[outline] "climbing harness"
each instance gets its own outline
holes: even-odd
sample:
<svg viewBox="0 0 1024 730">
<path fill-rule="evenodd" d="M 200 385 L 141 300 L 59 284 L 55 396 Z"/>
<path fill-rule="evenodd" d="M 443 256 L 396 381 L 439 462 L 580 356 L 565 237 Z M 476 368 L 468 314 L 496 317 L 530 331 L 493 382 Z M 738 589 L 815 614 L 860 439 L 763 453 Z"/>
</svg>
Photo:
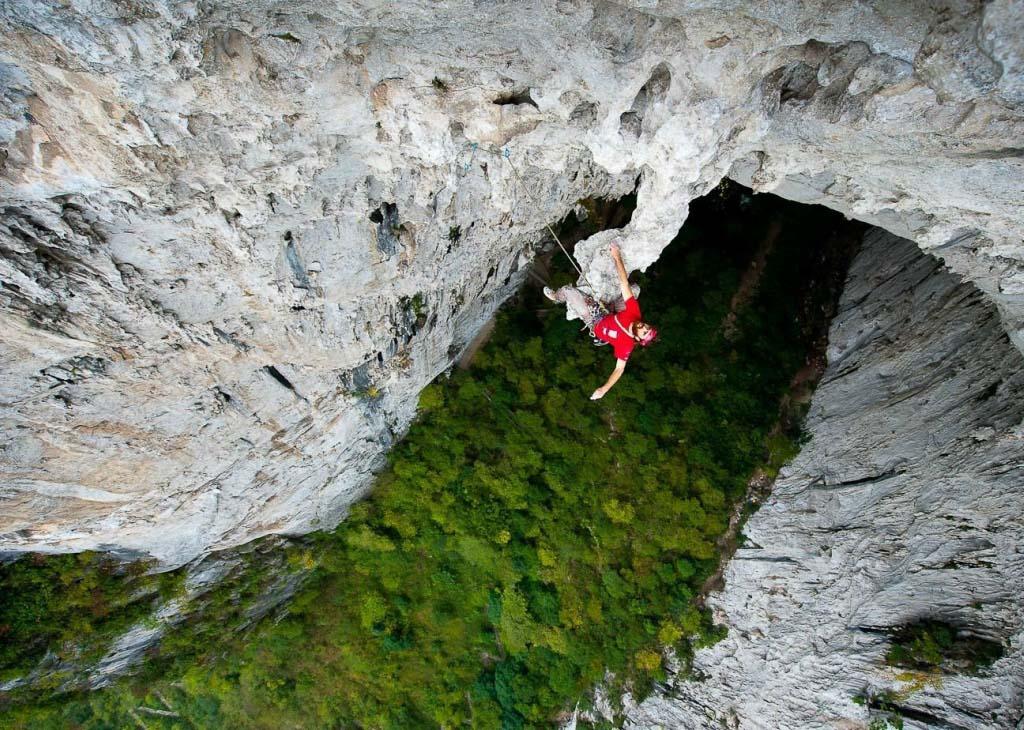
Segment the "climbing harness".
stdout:
<svg viewBox="0 0 1024 730">
<path fill-rule="evenodd" d="M 607 308 L 599 301 L 591 297 L 591 302 L 589 303 L 591 308 L 589 320 L 584 325 L 582 329 L 586 329 L 591 337 L 592 341 L 595 346 L 605 346 L 611 344 L 597 337 L 594 329 L 596 325 L 608 312 Z"/>
</svg>

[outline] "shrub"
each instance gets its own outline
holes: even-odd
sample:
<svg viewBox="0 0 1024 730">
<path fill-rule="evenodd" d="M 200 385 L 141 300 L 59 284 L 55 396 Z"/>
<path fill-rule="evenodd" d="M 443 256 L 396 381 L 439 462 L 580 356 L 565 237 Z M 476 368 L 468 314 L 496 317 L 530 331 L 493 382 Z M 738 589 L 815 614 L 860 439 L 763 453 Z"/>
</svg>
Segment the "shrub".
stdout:
<svg viewBox="0 0 1024 730">
<path fill-rule="evenodd" d="M 902 627 L 894 633 L 886 658 L 888 664 L 909 669 L 952 674 L 960 673 L 975 674 L 991 664 L 1003 655 L 1004 651 L 1002 644 L 966 633 L 951 624 L 935 620 L 925 620 Z"/>
</svg>

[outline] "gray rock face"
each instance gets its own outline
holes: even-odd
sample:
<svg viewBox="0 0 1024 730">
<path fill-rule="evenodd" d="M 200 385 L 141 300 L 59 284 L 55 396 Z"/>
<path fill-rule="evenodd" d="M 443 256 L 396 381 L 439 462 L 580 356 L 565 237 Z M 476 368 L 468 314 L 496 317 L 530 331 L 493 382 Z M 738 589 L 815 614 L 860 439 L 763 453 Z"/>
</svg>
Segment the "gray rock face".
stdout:
<svg viewBox="0 0 1024 730">
<path fill-rule="evenodd" d="M 411 420 L 418 390 L 446 367 L 520 280 L 547 223 L 559 220 L 584 196 L 621 197 L 638 185 L 638 209 L 621 235 L 628 266 L 652 265 L 686 217 L 687 204 L 729 173 L 762 189 L 828 204 L 910 238 L 940 254 L 998 304 L 1005 328 L 1021 345 L 1024 302 L 1021 232 L 1021 17 L 1013 0 L 954 4 L 807 2 L 531 2 L 514 4 L 456 2 L 68 2 L 0 1 L 0 196 L 0 551 L 108 549 L 152 555 L 170 565 L 268 533 L 299 532 L 334 523 L 366 488 L 384 453 Z M 614 291 L 605 231 L 576 247 L 589 279 L 602 294 Z"/>
<path fill-rule="evenodd" d="M 910 242 L 873 229 L 853 265 L 830 336 L 829 366 L 812 402 L 807 424 L 812 440 L 782 472 L 771 497 L 745 526 L 746 543 L 727 567 L 725 590 L 708 602 L 730 633 L 724 641 L 697 654 L 694 667 L 701 681 L 675 681 L 667 693 L 648 699 L 632 712 L 630 725 L 645 728 L 865 728 L 869 710 L 852 702 L 853 696 L 891 691 L 902 694 L 907 728 L 1017 728 L 1024 717 L 1024 552 L 1024 397 L 1024 357 L 1009 342 L 993 308 L 973 285 L 962 283 Z M 886 630 L 926 618 L 948 621 L 984 638 L 1007 642 L 1007 653 L 981 677 L 949 676 L 938 682 L 915 683 L 885 665 Z"/>
</svg>

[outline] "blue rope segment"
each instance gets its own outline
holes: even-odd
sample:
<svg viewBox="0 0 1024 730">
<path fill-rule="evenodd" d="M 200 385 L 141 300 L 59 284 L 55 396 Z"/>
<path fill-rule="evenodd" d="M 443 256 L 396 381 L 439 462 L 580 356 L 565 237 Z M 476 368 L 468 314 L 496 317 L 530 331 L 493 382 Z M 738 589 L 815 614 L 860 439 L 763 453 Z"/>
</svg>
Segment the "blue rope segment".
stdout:
<svg viewBox="0 0 1024 730">
<path fill-rule="evenodd" d="M 470 169 L 475 156 L 478 149 L 478 143 L 471 143 L 471 156 L 468 162 L 463 165 L 463 172 L 467 174 Z"/>
</svg>

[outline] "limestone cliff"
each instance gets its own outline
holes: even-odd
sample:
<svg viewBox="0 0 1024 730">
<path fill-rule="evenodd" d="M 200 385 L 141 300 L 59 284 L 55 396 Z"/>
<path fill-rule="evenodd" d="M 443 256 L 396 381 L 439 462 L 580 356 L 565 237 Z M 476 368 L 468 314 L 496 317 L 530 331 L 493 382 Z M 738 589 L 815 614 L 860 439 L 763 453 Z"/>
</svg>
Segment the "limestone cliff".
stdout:
<svg viewBox="0 0 1024 730">
<path fill-rule="evenodd" d="M 875 229 L 855 261 L 830 335 L 829 366 L 814 396 L 806 427 L 812 440 L 781 474 L 771 497 L 745 526 L 746 542 L 727 567 L 725 590 L 710 600 L 718 620 L 729 626 L 729 636 L 711 649 L 698 652 L 694 666 L 697 681 L 677 681 L 630 713 L 633 727 L 730 728 L 830 728 L 867 726 L 869 707 L 854 705 L 853 698 L 893 692 L 907 728 L 1017 728 L 1024 719 L 1024 579 L 1021 538 L 1024 533 L 1024 398 L 1024 357 L 1009 342 L 993 308 L 973 285 L 962 283 L 912 244 Z M 884 664 L 889 631 L 921 619 L 940 619 L 1007 646 L 1006 655 L 980 676 L 950 676 L 918 685 Z"/>
<path fill-rule="evenodd" d="M 5 1 L 0 42 L 0 77 L 3 82 L 0 247 L 1 550 L 109 549 L 154 555 L 169 565 L 270 532 L 298 532 L 335 522 L 365 489 L 384 452 L 411 419 L 418 389 L 446 368 L 498 304 L 518 285 L 548 222 L 560 219 L 584 196 L 618 197 L 638 187 L 639 208 L 622 234 L 629 266 L 649 267 L 686 217 L 687 203 L 728 174 L 791 197 L 820 201 L 914 239 L 971 279 L 998 305 L 1003 324 L 1019 344 L 1024 313 L 1020 206 L 1022 115 L 1021 21 L 1018 3 L 727 2 L 307 2 Z M 610 285 L 605 232 L 579 245 L 580 258 L 599 289 Z"/>
<path fill-rule="evenodd" d="M 696 659 L 704 682 L 678 684 L 633 712 L 635 726 L 853 727 L 867 718 L 851 696 L 896 682 L 880 668 L 884 629 L 928 614 L 1013 643 L 988 678 L 951 678 L 908 699 L 908 726 L 1011 727 L 1020 721 L 1021 675 L 1021 362 L 1024 339 L 1024 173 L 1024 14 L 1018 0 L 903 2 L 677 0 L 502 2 L 0 0 L 0 551 L 104 549 L 155 556 L 168 566 L 269 533 L 301 532 L 339 520 L 410 420 L 421 387 L 445 369 L 520 280 L 550 224 L 584 198 L 638 193 L 638 208 L 625 230 L 595 235 L 576 249 L 592 283 L 607 292 L 613 279 L 602 250 L 619 234 L 631 269 L 650 266 L 686 218 L 687 205 L 727 174 L 762 191 L 828 205 L 914 241 L 981 289 L 961 284 L 905 241 L 876 233 L 857 262 L 833 336 L 829 375 L 816 396 L 809 426 L 814 438 L 746 529 L 750 542 L 729 566 L 725 592 L 712 603 L 733 629 L 727 640 Z"/>
</svg>

